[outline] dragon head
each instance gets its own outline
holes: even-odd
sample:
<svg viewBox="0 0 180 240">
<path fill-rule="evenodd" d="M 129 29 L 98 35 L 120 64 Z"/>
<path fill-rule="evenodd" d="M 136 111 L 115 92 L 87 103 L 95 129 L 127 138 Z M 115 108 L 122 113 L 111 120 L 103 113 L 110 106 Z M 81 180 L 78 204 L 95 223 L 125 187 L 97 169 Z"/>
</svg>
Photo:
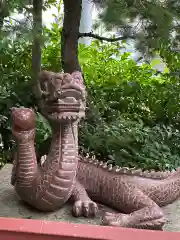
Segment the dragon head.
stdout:
<svg viewBox="0 0 180 240">
<path fill-rule="evenodd" d="M 56 73 L 45 71 L 41 71 L 39 76 L 37 92 L 37 95 L 40 101 L 40 106 L 42 114 L 48 119 L 52 121 L 58 121 L 77 120 L 85 116 L 86 100 L 86 92 L 85 87 L 83 83 L 83 78 L 81 72 L 73 72 L 72 74 L 64 73 Z"/>
</svg>

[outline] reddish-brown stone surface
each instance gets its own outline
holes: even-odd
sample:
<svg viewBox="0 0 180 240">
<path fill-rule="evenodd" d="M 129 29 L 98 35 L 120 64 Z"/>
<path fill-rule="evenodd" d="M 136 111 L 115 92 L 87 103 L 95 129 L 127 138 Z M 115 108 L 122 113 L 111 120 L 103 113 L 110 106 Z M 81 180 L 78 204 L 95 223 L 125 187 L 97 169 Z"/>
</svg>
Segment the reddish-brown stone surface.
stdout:
<svg viewBox="0 0 180 240">
<path fill-rule="evenodd" d="M 131 240 L 133 237 L 133 240 L 152 240 L 150 239 L 159 240 L 168 240 L 170 239 L 175 240 L 179 240 L 180 236 L 180 233 L 174 233 L 158 231 L 142 230 L 122 228 L 96 226 L 83 224 L 77 224 L 57 222 L 44 221 L 40 220 L 35 220 L 4 218 L 0 218 L 0 239 L 7 240 L 11 240 L 15 239 L 22 240 L 68 240 L 81 240 L 85 239 L 94 240 L 117 240 L 121 239 L 126 240 Z"/>
</svg>

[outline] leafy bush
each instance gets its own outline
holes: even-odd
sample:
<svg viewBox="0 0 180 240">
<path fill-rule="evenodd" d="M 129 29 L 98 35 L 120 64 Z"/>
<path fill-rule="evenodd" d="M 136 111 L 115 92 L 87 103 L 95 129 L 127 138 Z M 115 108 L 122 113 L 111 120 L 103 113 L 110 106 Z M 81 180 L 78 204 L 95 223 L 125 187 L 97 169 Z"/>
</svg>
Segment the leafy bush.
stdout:
<svg viewBox="0 0 180 240">
<path fill-rule="evenodd" d="M 171 169 L 180 165 L 180 135 L 179 131 L 180 115 L 179 94 L 180 90 L 178 77 L 171 77 L 167 74 L 163 74 L 157 75 L 156 71 L 152 69 L 150 65 L 144 63 L 140 66 L 130 58 L 130 53 L 126 53 L 120 54 L 120 50 L 124 46 L 117 44 L 105 44 L 95 41 L 88 47 L 81 45 L 79 49 L 79 57 L 83 70 L 88 93 L 88 107 L 85 121 L 81 121 L 79 140 L 80 148 L 85 153 L 90 153 L 94 154 L 101 159 L 109 160 L 119 165 L 134 167 L 161 169 Z M 31 46 L 27 41 L 17 40 L 13 42 L 8 39 L 5 43 L 1 44 L 0 63 L 1 74 L 0 77 L 0 109 L 1 113 L 0 118 L 0 129 L 2 137 L 1 157 L 3 162 L 11 159 L 10 151 L 14 143 L 11 138 L 11 133 L 10 129 L 11 125 L 9 108 L 13 106 L 20 106 L 33 107 L 37 112 L 37 126 L 36 147 L 40 150 L 41 154 L 46 152 L 47 146 L 45 147 L 44 143 L 48 145 L 51 132 L 49 126 L 37 110 L 37 104 L 30 91 L 31 84 Z M 42 67 L 49 70 L 56 71 L 61 71 L 60 58 L 60 32 L 57 25 L 53 24 L 52 29 L 44 29 L 44 43 Z"/>
<path fill-rule="evenodd" d="M 90 90 L 90 94 L 93 95 L 95 100 L 100 103 L 100 110 L 106 118 L 110 117 L 111 122 L 113 115 L 116 118 L 115 112 L 122 111 L 120 112 L 131 114 L 131 117 L 140 118 L 148 124 L 154 124 L 159 122 L 168 123 L 179 123 L 179 114 L 180 110 L 178 102 L 179 98 L 179 79 L 177 78 L 171 81 L 171 80 L 167 74 L 161 74 L 160 76 L 156 76 L 157 72 L 152 69 L 150 65 L 145 63 L 140 66 L 134 61 L 129 58 L 130 53 L 125 53 L 121 55 L 119 52 L 120 46 L 117 44 L 112 45 L 108 44 L 100 45 L 96 42 L 90 47 L 81 47 L 80 56 L 80 60 L 82 64 L 86 79 L 86 84 Z M 120 59 L 114 59 L 113 55 L 115 55 Z"/>
<path fill-rule="evenodd" d="M 118 50 L 122 47 L 117 44 L 100 44 L 96 41 L 89 47 L 81 46 L 79 53 L 80 60 L 84 71 L 86 83 L 89 95 L 88 104 L 89 102 L 89 109 L 87 113 L 87 119 L 81 128 L 80 144 L 84 152 L 91 151 L 97 155 L 99 154 L 103 157 L 112 159 L 116 164 L 121 165 L 135 167 L 161 169 L 171 169 L 180 165 L 179 151 L 179 103 L 179 78 L 171 78 L 166 74 L 162 74 L 158 76 L 156 71 L 152 69 L 150 65 L 146 64 L 139 66 L 129 57 L 129 53 L 120 54 Z"/>
<path fill-rule="evenodd" d="M 81 130 L 81 134 L 80 143 L 82 150 L 86 153 L 91 152 L 96 155 L 107 160 L 112 160 L 112 162 L 122 166 L 137 167 L 145 169 L 155 169 L 157 170 L 172 169 L 179 166 L 180 162 L 179 153 L 180 144 L 179 139 L 180 135 L 178 130 L 173 127 L 161 125 L 156 125 L 153 127 L 145 126 L 142 121 L 135 121 L 121 116 L 115 121 L 109 124 L 105 123 L 93 125 L 91 123 L 85 122 Z"/>
<path fill-rule="evenodd" d="M 2 41 L 0 47 L 1 48 L 0 55 L 0 113 L 0 131 L 2 140 L 2 144 L 0 146 L 0 158 L 3 158 L 3 162 L 10 161 L 12 157 L 11 150 L 14 145 L 11 135 L 11 125 L 10 108 L 22 106 L 34 108 L 37 113 L 37 137 L 36 135 L 37 148 L 40 148 L 41 143 L 47 139 L 47 134 L 50 132 L 45 133 L 47 129 L 47 125 L 44 123 L 42 123 L 42 117 L 37 111 L 37 103 L 30 89 L 32 89 L 31 72 L 31 43 L 21 38 L 13 40 L 7 38 Z M 60 64 L 60 31 L 57 24 L 54 24 L 52 30 L 44 28 L 44 35 L 43 35 L 45 43 L 44 43 L 42 68 L 56 71 L 60 70 L 61 65 Z"/>
</svg>

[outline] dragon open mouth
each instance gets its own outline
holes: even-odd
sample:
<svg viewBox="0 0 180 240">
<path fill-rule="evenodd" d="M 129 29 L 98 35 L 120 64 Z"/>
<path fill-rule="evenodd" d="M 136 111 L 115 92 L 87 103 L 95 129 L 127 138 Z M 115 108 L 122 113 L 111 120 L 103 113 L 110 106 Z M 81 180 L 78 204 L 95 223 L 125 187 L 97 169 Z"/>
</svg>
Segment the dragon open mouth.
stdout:
<svg viewBox="0 0 180 240">
<path fill-rule="evenodd" d="M 81 110 L 81 105 L 82 101 L 81 100 L 77 100 L 73 97 L 64 97 L 66 98 L 55 100 L 57 101 L 52 102 L 50 106 L 49 105 L 50 111 L 55 112 L 53 111 L 58 112 L 71 112 L 69 111 L 75 112 L 79 112 L 80 108 Z"/>
<path fill-rule="evenodd" d="M 52 119 L 66 119 L 82 117 L 84 116 L 85 108 L 83 102 L 84 99 L 83 92 L 78 89 L 61 89 L 55 96 L 59 95 L 53 99 L 49 99 L 46 103 L 46 107 L 45 107 L 49 117 Z"/>
</svg>

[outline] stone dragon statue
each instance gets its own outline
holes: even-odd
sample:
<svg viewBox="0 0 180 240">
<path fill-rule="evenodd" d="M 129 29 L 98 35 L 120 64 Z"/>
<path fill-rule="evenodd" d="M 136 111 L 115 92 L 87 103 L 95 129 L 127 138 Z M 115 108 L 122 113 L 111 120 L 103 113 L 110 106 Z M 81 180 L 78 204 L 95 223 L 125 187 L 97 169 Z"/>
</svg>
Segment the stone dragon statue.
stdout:
<svg viewBox="0 0 180 240">
<path fill-rule="evenodd" d="M 104 204 L 118 210 L 118 213 L 112 213 L 106 212 L 102 219 L 102 223 L 106 225 L 136 228 L 142 228 L 161 229 L 167 220 L 161 209 L 162 206 L 169 204 L 176 200 L 180 195 L 180 169 L 173 172 L 166 172 L 144 171 L 133 169 L 123 168 L 102 162 L 95 159 L 78 156 L 78 124 L 81 118 L 85 116 L 86 100 L 86 92 L 82 76 L 80 72 L 75 72 L 71 74 L 63 73 L 59 74 L 43 71 L 40 73 L 37 94 L 39 100 L 39 104 L 42 113 L 49 122 L 52 129 L 52 140 L 49 152 L 41 166 L 37 164 L 34 144 L 35 132 L 35 114 L 33 110 L 26 108 L 12 108 L 12 132 L 17 144 L 17 152 L 12 171 L 11 182 L 20 198 L 29 204 L 42 211 L 52 211 L 58 209 L 69 200 L 73 201 L 73 207 L 72 211 L 74 216 L 78 217 L 82 216 L 89 217 L 95 216 L 98 210 L 97 202 Z"/>
</svg>

